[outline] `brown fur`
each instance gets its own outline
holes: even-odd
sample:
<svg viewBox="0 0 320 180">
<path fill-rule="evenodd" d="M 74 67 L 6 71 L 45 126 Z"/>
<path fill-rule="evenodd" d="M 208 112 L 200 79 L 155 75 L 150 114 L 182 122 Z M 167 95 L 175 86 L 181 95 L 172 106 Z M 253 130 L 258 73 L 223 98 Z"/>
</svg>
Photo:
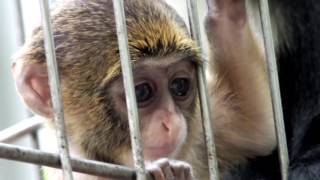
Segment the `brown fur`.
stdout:
<svg viewBox="0 0 320 180">
<path fill-rule="evenodd" d="M 67 131 L 72 148 L 78 151 L 84 157 L 101 161 L 116 163 L 120 162 L 123 154 L 130 151 L 130 142 L 127 118 L 117 113 L 113 107 L 114 103 L 107 87 L 116 78 L 120 78 L 120 63 L 116 32 L 111 0 L 93 0 L 89 1 L 77 0 L 62 3 L 53 13 L 54 36 L 58 63 L 61 74 L 63 98 Z M 215 136 L 219 160 L 221 169 L 242 161 L 249 157 L 265 154 L 272 150 L 274 137 L 269 136 L 270 130 L 269 121 L 263 121 L 271 118 L 265 112 L 250 114 L 254 105 L 251 101 L 245 101 L 250 93 L 239 91 L 236 77 L 243 74 L 244 65 L 233 67 L 223 65 L 217 68 L 216 80 L 209 83 L 211 101 L 214 114 Z M 128 35 L 131 57 L 134 64 L 143 59 L 150 57 L 164 57 L 176 54 L 181 54 L 188 57 L 192 57 L 194 61 L 201 62 L 197 48 L 189 36 L 182 21 L 174 11 L 160 0 L 125 0 L 125 11 L 127 19 Z M 207 178 L 207 169 L 205 148 L 202 135 L 198 104 L 194 102 L 193 106 L 183 112 L 188 122 L 188 140 L 177 158 L 191 163 L 198 178 L 203 179 Z M 40 27 L 35 30 L 31 39 L 26 44 L 16 60 L 28 64 L 36 63 L 45 65 L 45 60 L 42 31 Z M 251 69 L 257 69 L 244 74 L 261 76 L 257 83 L 267 80 L 261 75 L 264 70 L 258 68 L 264 65 L 257 63 Z M 223 62 L 225 57 L 214 56 Z M 261 101 L 259 106 L 270 105 Z M 236 59 L 237 55 L 233 55 L 227 59 Z M 257 49 L 256 44 L 252 43 L 253 49 Z M 234 69 L 234 74 L 228 72 Z M 238 57 L 245 57 L 248 55 L 241 55 Z M 255 42 L 254 38 L 248 41 Z M 255 58 L 260 55 L 253 54 Z M 248 34 L 249 39 L 253 35 Z"/>
</svg>

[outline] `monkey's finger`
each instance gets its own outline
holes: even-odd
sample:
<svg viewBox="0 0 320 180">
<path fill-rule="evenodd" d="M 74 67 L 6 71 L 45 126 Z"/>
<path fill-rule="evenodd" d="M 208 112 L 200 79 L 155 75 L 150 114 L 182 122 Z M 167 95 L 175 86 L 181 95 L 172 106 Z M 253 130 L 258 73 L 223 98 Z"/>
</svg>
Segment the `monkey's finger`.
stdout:
<svg viewBox="0 0 320 180">
<path fill-rule="evenodd" d="M 191 166 L 188 165 L 184 168 L 184 172 L 185 180 L 193 180 L 194 179 L 193 172 Z"/>
<path fill-rule="evenodd" d="M 175 178 L 171 169 L 170 164 L 168 159 L 164 158 L 163 158 L 161 159 L 160 159 L 151 163 L 151 164 L 147 166 L 147 170 L 154 176 L 155 180 L 176 180 L 173 178 Z"/>
<path fill-rule="evenodd" d="M 192 167 L 187 163 L 182 161 L 178 161 L 172 160 L 174 161 L 170 161 L 171 168 L 173 172 L 176 179 L 181 180 L 188 180 L 193 178 L 192 171 Z"/>
<path fill-rule="evenodd" d="M 229 6 L 229 5 L 232 1 L 236 1 L 234 0 L 207 0 L 208 8 L 209 11 L 218 10 L 222 10 Z"/>
<path fill-rule="evenodd" d="M 246 16 L 245 0 L 207 0 L 208 8 L 208 14 L 209 16 L 226 15 L 232 18 L 235 18 L 239 16 L 243 18 L 245 14 Z"/>
<path fill-rule="evenodd" d="M 164 175 L 166 179 L 167 180 L 179 180 L 175 178 L 174 174 L 170 165 L 169 165 L 167 166 L 166 166 L 162 168 Z"/>
<path fill-rule="evenodd" d="M 162 170 L 159 166 L 155 164 L 150 164 L 152 165 L 148 165 L 146 168 L 148 172 L 151 172 L 149 173 L 153 176 L 154 180 L 165 180 L 165 178 L 164 174 Z"/>
<path fill-rule="evenodd" d="M 164 158 L 162 159 L 161 159 L 155 162 L 162 170 L 163 173 L 166 180 L 175 180 L 175 177 L 172 171 L 170 163 L 168 159 Z"/>
<path fill-rule="evenodd" d="M 173 173 L 174 177 L 176 177 L 176 179 L 181 180 L 179 179 L 183 180 L 185 179 L 184 176 L 184 167 L 179 164 L 171 164 L 171 169 Z"/>
<path fill-rule="evenodd" d="M 206 17 L 205 24 L 208 37 L 210 42 L 217 40 L 216 38 L 220 39 L 221 37 L 225 37 L 226 34 L 235 34 L 237 37 L 236 33 L 241 33 L 243 29 L 247 26 L 247 14 L 244 0 L 226 0 L 226 2 L 221 2 L 222 6 L 218 6 L 210 7 L 208 13 Z M 224 42 L 225 38 L 220 42 Z M 214 0 L 210 0 L 211 2 L 215 1 Z M 212 3 L 211 4 L 210 6 L 212 6 Z"/>
<path fill-rule="evenodd" d="M 218 7 L 215 0 L 207 0 L 208 10 L 208 14 L 209 14 L 213 13 L 217 11 Z"/>
</svg>

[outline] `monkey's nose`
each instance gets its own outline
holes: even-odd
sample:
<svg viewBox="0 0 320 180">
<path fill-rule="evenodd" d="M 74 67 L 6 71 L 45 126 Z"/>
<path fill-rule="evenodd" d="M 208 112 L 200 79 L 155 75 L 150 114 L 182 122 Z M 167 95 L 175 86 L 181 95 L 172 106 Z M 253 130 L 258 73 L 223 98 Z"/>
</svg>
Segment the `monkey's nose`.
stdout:
<svg viewBox="0 0 320 180">
<path fill-rule="evenodd" d="M 167 111 L 163 112 L 163 113 L 161 117 L 161 124 L 165 130 L 166 131 L 171 131 L 173 127 L 173 116 L 171 112 Z"/>
</svg>

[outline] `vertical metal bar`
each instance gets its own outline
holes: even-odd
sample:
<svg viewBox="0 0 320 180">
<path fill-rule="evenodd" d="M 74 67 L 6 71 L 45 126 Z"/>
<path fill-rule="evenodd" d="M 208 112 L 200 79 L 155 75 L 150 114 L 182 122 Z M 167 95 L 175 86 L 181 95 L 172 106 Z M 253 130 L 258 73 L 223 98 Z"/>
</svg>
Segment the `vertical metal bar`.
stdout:
<svg viewBox="0 0 320 180">
<path fill-rule="evenodd" d="M 264 43 L 265 47 L 268 66 L 269 80 L 270 87 L 272 99 L 273 109 L 273 114 L 274 118 L 277 137 L 279 155 L 280 159 L 281 171 L 282 180 L 288 180 L 288 170 L 289 162 L 287 144 L 283 115 L 279 83 L 277 67 L 275 53 L 273 38 L 271 24 L 269 9 L 268 0 L 259 0 L 259 10 L 261 18 L 261 22 L 263 34 Z"/>
<path fill-rule="evenodd" d="M 13 3 L 14 3 L 15 13 L 15 17 L 17 33 L 17 42 L 19 46 L 22 46 L 24 44 L 25 40 L 25 31 L 23 17 L 21 2 L 21 0 L 14 0 Z M 36 130 L 31 133 L 31 138 L 32 146 L 37 149 L 39 149 L 39 143 L 37 134 Z M 38 180 L 42 179 L 42 175 L 41 166 L 36 166 L 37 176 L 37 178 Z M 31 117 L 32 115 L 32 113 L 28 110 L 27 109 L 25 110 L 27 113 L 27 117 Z"/>
<path fill-rule="evenodd" d="M 30 135 L 31 135 L 32 145 L 35 149 L 40 149 L 39 140 L 38 136 L 37 131 L 33 131 Z"/>
<path fill-rule="evenodd" d="M 198 80 L 199 86 L 199 91 L 201 107 L 202 121 L 207 149 L 208 161 L 209 170 L 210 176 L 210 180 L 218 180 L 219 178 L 218 163 L 217 165 L 216 150 L 214 140 L 213 131 L 211 122 L 212 118 L 212 114 L 209 99 L 207 87 L 207 82 L 205 74 L 205 65 L 203 64 L 198 66 L 197 71 Z M 190 26 L 191 30 L 191 34 L 194 40 L 195 40 L 201 51 L 203 51 L 203 46 L 201 40 L 198 12 L 196 0 L 187 0 L 188 13 Z"/>
<path fill-rule="evenodd" d="M 134 87 L 132 70 L 129 50 L 126 24 L 123 0 L 113 0 L 114 11 L 115 15 L 116 24 L 118 40 L 120 53 L 123 78 L 124 86 L 125 90 L 127 107 L 128 111 L 128 116 L 131 136 L 132 148 L 133 156 L 135 167 L 137 171 L 137 180 L 146 180 L 146 172 L 144 163 L 143 152 L 141 144 L 140 131 L 139 124 L 139 120 L 136 101 L 135 91 Z"/>
<path fill-rule="evenodd" d="M 19 0 L 15 0 L 13 1 L 14 3 L 15 12 L 16 26 L 18 35 L 16 36 L 17 38 L 18 45 L 21 46 L 24 44 L 25 40 L 25 33 L 23 17 L 22 12 L 21 1 Z"/>
<path fill-rule="evenodd" d="M 65 132 L 65 128 L 63 108 L 61 93 L 59 76 L 57 63 L 56 60 L 55 48 L 49 10 L 49 6 L 47 0 L 40 0 L 40 5 L 42 22 L 44 35 L 44 39 L 46 52 L 46 56 L 48 71 L 50 89 L 54 115 L 55 124 L 56 124 L 57 137 L 59 146 L 59 150 L 60 158 L 63 169 L 63 174 L 64 180 L 73 180 L 71 163 L 70 162 L 70 158 L 68 145 L 67 138 Z"/>
<path fill-rule="evenodd" d="M 39 139 L 37 131 L 33 131 L 30 135 L 31 135 L 32 146 L 36 149 L 40 149 Z M 42 176 L 41 166 L 37 166 L 37 179 L 40 180 L 42 179 L 43 175 Z"/>
</svg>

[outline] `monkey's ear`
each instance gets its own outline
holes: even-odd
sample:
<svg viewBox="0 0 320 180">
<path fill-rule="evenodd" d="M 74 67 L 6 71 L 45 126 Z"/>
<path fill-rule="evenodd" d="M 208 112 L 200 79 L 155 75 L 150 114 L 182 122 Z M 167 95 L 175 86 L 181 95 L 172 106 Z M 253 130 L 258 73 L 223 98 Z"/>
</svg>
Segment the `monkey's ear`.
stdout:
<svg viewBox="0 0 320 180">
<path fill-rule="evenodd" d="M 21 62 L 21 59 L 16 61 L 12 65 L 12 69 L 16 84 L 17 89 L 23 100 L 30 109 L 35 113 L 47 118 L 52 118 L 52 111 L 50 91 L 48 83 L 48 77 L 46 65 L 37 63 L 28 64 Z"/>
</svg>

